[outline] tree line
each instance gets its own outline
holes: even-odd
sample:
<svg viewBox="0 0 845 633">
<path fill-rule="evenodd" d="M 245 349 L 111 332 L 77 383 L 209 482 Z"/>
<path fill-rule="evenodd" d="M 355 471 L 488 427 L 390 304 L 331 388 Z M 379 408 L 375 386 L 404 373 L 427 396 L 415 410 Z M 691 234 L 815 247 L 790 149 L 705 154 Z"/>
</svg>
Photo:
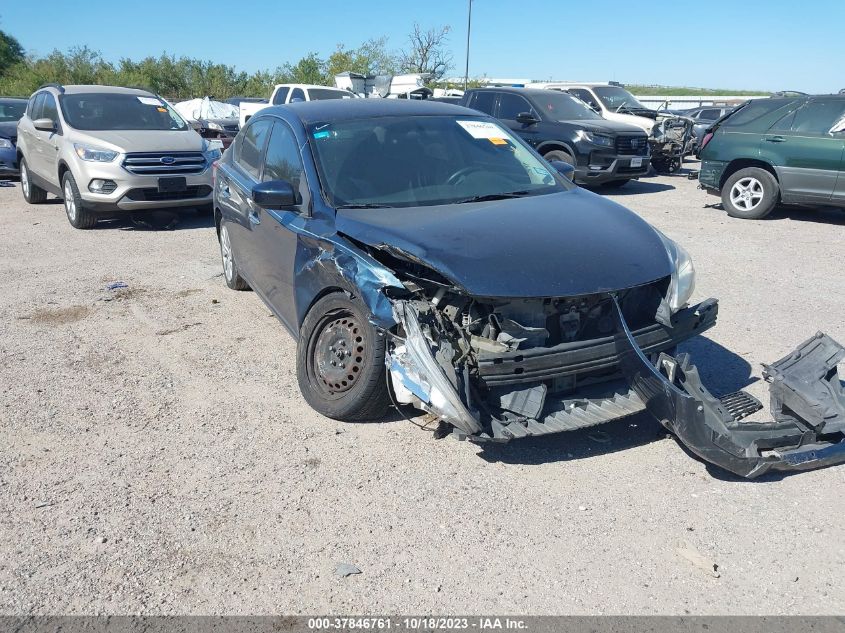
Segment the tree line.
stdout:
<svg viewBox="0 0 845 633">
<path fill-rule="evenodd" d="M 105 60 L 101 53 L 86 46 L 76 47 L 64 52 L 56 50 L 45 56 L 26 55 L 23 46 L 12 36 L 0 30 L 0 96 L 27 96 L 46 83 L 114 85 L 140 87 L 174 100 L 211 96 L 221 100 L 234 96 L 267 97 L 276 83 L 303 83 L 323 85 L 333 85 L 335 75 L 346 70 L 366 75 L 375 74 L 426 73 L 431 75 L 431 83 L 439 82 L 452 65 L 452 59 L 447 47 L 450 28 L 445 26 L 425 30 L 415 23 L 404 48 L 398 51 L 389 50 L 387 37 L 371 39 L 352 49 L 340 43 L 327 58 L 313 51 L 294 63 L 287 62 L 271 70 L 262 70 L 252 73 L 237 70 L 233 66 L 194 58 L 163 53 L 157 57 L 151 56 L 138 61 L 124 58 L 115 63 Z"/>
</svg>

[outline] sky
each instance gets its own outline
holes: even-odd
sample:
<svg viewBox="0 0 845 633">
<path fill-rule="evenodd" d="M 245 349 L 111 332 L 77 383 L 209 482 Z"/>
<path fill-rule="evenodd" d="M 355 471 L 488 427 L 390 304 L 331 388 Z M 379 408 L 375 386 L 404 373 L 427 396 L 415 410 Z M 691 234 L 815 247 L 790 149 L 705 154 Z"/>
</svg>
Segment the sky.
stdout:
<svg viewBox="0 0 845 633">
<path fill-rule="evenodd" d="M 648 2 L 612 0 L 473 0 L 469 76 L 590 81 L 614 80 L 629 83 L 736 89 L 836 92 L 845 86 L 845 0 L 713 0 Z M 123 57 L 136 59 L 165 52 L 229 64 L 240 70 L 272 69 L 314 51 L 326 58 L 340 42 L 354 48 L 366 39 L 387 35 L 389 49 L 403 48 L 415 21 L 425 28 L 449 24 L 452 30 L 448 44 L 455 62 L 449 76 L 462 76 L 465 62 L 468 0 L 357 0 L 281 0 L 129 2 L 125 0 L 43 0 L 39 2 L 0 0 L 0 29 L 16 37 L 29 53 L 43 54 L 85 44 L 113 62 Z"/>
</svg>

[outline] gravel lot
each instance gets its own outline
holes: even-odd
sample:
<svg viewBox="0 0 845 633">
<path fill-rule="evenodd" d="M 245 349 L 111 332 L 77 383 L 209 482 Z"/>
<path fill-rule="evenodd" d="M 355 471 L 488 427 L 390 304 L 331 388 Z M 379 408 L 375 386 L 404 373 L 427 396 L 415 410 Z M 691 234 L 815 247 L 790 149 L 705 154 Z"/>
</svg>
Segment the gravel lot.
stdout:
<svg viewBox="0 0 845 633">
<path fill-rule="evenodd" d="M 745 483 L 705 467 L 643 414 L 604 426 L 607 438 L 580 432 L 518 442 L 492 451 L 449 439 L 439 441 L 397 416 L 380 423 L 344 424 L 318 416 L 300 398 L 294 374 L 294 342 L 254 294 L 229 292 L 222 280 L 215 235 L 208 218 L 188 215 L 175 231 L 140 230 L 121 220 L 88 232 L 71 229 L 59 203 L 26 206 L 17 185 L 0 188 L 0 357 L 0 613 L 212 614 L 323 613 L 831 614 L 845 612 L 844 466 Z M 699 271 L 696 298 L 721 298 L 720 325 L 687 346 L 716 394 L 743 387 L 768 402 L 758 363 L 777 359 L 819 329 L 845 342 L 845 288 L 840 265 L 845 246 L 845 212 L 777 211 L 768 221 L 734 221 L 684 177 L 658 177 L 631 184 L 612 196 L 688 247 Z M 333 573 L 337 563 L 354 563 L 363 573 L 342 579 Z M 114 280 L 128 283 L 126 290 L 106 290 Z"/>
</svg>

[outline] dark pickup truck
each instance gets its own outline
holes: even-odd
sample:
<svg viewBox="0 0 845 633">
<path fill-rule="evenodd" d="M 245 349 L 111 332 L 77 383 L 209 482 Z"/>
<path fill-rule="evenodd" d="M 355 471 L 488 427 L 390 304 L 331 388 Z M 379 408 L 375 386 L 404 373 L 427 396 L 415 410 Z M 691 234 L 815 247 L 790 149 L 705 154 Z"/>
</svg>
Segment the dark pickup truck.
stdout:
<svg viewBox="0 0 845 633">
<path fill-rule="evenodd" d="M 603 119 L 580 100 L 564 92 L 539 89 L 507 88 L 483 88 L 468 90 L 461 104 L 498 118 L 548 160 L 560 160 L 575 166 L 574 178 L 577 183 L 588 186 L 593 185 L 619 186 L 648 173 L 650 162 L 648 137 L 639 127 Z"/>
</svg>

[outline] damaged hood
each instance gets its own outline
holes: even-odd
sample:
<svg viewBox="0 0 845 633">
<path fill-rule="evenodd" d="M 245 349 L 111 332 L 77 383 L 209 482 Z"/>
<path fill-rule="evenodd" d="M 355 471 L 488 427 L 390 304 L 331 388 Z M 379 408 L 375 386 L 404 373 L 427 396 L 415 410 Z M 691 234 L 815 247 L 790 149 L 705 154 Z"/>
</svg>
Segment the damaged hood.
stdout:
<svg viewBox="0 0 845 633">
<path fill-rule="evenodd" d="M 665 247 L 656 231 L 636 214 L 615 203 L 582 189 L 553 194 L 479 203 L 388 209 L 341 209 L 337 211 L 336 224 L 337 231 L 369 246 L 389 251 L 393 255 L 424 263 L 473 296 L 518 298 L 575 296 L 618 290 L 651 282 L 671 274 L 672 266 Z"/>
</svg>

